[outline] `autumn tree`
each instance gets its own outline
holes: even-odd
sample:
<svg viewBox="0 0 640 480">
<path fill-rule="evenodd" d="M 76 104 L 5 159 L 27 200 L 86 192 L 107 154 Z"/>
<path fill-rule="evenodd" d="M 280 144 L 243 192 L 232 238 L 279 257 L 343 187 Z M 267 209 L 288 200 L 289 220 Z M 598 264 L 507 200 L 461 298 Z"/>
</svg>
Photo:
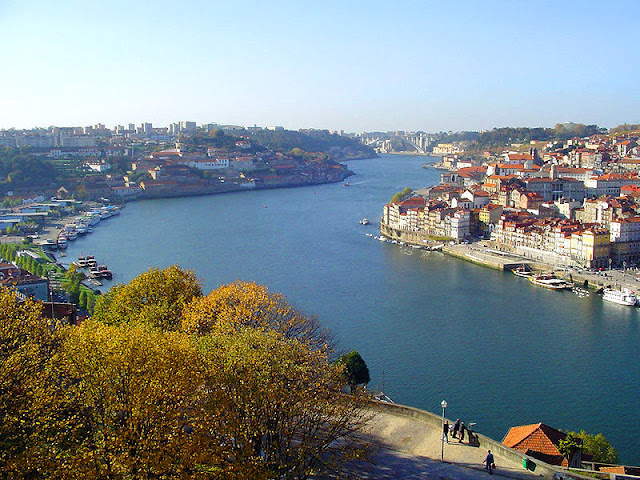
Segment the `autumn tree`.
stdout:
<svg viewBox="0 0 640 480">
<path fill-rule="evenodd" d="M 41 478 L 144 479 L 196 478 L 203 469 L 213 472 L 219 470 L 221 443 L 217 419 L 217 406 L 207 402 L 208 393 L 204 388 L 206 363 L 187 335 L 173 332 L 165 332 L 142 323 L 123 324 L 112 326 L 90 320 L 72 331 L 59 354 L 52 363 L 50 378 L 56 379 L 38 400 L 46 406 L 50 416 L 41 426 L 40 437 L 45 440 L 32 448 L 30 458 Z"/>
<path fill-rule="evenodd" d="M 14 292 L 2 287 L 0 291 L 0 478 L 19 478 L 23 467 L 22 460 L 26 455 L 27 447 L 35 432 L 38 419 L 34 414 L 33 405 L 35 401 L 36 392 L 44 386 L 47 361 L 56 353 L 60 337 L 59 331 L 54 333 L 52 321 L 46 319 L 43 315 L 42 304 L 29 299 L 19 302 Z"/>
<path fill-rule="evenodd" d="M 175 330 L 179 328 L 181 316 L 185 305 L 193 299 L 202 295 L 199 281 L 193 272 L 183 270 L 176 266 L 172 266 L 165 269 L 153 268 L 135 278 L 128 284 L 115 286 L 107 293 L 99 298 L 95 305 L 93 318 L 104 323 L 113 325 L 122 323 L 137 322 L 144 322 L 165 330 Z"/>
<path fill-rule="evenodd" d="M 213 410 L 217 404 L 227 406 L 221 412 L 226 432 L 234 439 L 231 458 L 241 466 L 259 465 L 261 472 L 269 478 L 304 479 L 314 470 L 333 470 L 363 452 L 363 446 L 358 439 L 357 432 L 365 419 L 362 413 L 362 397 L 342 396 L 341 391 L 344 381 L 341 367 L 328 362 L 325 352 L 311 349 L 308 345 L 294 338 L 287 338 L 280 332 L 245 327 L 237 328 L 228 325 L 201 339 L 201 347 L 210 364 L 210 381 L 207 385 Z"/>
<path fill-rule="evenodd" d="M 182 320 L 182 329 L 187 332 L 202 335 L 210 333 L 220 326 L 231 326 L 235 328 L 246 327 L 274 330 L 282 334 L 287 338 L 295 338 L 316 349 L 333 350 L 334 342 L 327 330 L 322 328 L 316 318 L 304 315 L 291 306 L 283 295 L 269 292 L 267 288 L 256 283 L 237 281 L 213 290 L 209 295 L 195 298 L 185 310 Z"/>
</svg>

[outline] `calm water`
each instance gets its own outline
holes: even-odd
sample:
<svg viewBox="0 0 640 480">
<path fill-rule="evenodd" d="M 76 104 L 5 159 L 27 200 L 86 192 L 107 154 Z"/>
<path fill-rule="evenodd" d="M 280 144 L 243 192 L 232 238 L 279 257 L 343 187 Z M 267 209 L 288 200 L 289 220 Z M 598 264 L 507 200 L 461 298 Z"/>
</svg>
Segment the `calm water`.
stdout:
<svg viewBox="0 0 640 480">
<path fill-rule="evenodd" d="M 336 334 L 343 350 L 357 349 L 369 365 L 374 388 L 384 382 L 386 392 L 394 401 L 437 412 L 442 398 L 448 401 L 447 417 L 477 423 L 477 430 L 501 441 L 509 426 L 543 422 L 557 428 L 604 434 L 620 452 L 622 461 L 639 465 L 640 397 L 639 310 L 603 303 L 599 297 L 581 298 L 567 292 L 551 292 L 531 285 L 526 280 L 457 260 L 436 252 L 420 252 L 376 241 L 364 233 L 376 233 L 376 227 L 357 224 L 364 216 L 376 223 L 384 205 L 394 193 L 407 186 L 418 188 L 438 182 L 439 172 L 421 167 L 425 157 L 385 156 L 378 159 L 354 161 L 348 165 L 357 175 L 349 179 L 351 186 L 333 185 L 130 203 L 121 215 L 96 226 L 94 233 L 69 245 L 68 259 L 92 253 L 115 273 L 115 282 L 126 282 L 152 266 L 165 267 L 175 263 L 194 271 L 203 279 L 205 292 L 237 279 L 259 282 L 284 295 L 303 312 L 316 315 Z"/>
</svg>

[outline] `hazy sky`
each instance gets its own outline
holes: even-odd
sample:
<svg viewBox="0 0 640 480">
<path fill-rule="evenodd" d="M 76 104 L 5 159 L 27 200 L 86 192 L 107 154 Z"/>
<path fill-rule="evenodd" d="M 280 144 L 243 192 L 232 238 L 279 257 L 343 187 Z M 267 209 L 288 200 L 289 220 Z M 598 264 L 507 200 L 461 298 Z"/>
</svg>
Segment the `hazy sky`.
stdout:
<svg viewBox="0 0 640 480">
<path fill-rule="evenodd" d="M 637 28 L 640 20 L 640 1 L 478 1 L 348 1 L 195 1 L 0 0 L 0 38 L 2 42 L 0 85 L 0 128 L 138 123 L 148 121 L 159 127 L 178 120 L 253 125 L 282 125 L 288 128 L 322 128 L 361 131 L 404 129 L 430 131 L 488 129 L 501 126 L 551 126 L 559 122 L 571 121 L 611 127 L 624 122 L 640 122 L 640 69 Z"/>
</svg>

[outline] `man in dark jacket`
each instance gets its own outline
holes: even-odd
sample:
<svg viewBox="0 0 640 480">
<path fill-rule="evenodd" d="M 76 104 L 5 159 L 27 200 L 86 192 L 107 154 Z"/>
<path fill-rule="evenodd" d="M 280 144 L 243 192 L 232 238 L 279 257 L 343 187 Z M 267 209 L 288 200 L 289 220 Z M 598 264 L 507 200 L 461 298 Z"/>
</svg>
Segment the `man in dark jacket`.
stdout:
<svg viewBox="0 0 640 480">
<path fill-rule="evenodd" d="M 494 459 L 493 455 L 489 449 L 488 453 L 484 462 L 486 464 L 485 469 L 492 475 L 493 473 Z"/>
</svg>

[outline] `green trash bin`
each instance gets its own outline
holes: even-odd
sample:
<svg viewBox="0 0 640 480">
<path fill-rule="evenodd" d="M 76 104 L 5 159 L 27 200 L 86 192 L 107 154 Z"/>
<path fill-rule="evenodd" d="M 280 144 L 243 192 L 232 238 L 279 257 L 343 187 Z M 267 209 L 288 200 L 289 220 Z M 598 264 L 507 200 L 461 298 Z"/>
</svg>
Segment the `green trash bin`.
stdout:
<svg viewBox="0 0 640 480">
<path fill-rule="evenodd" d="M 529 468 L 529 459 L 527 458 L 523 458 L 523 462 L 522 463 L 524 468 L 528 470 Z"/>
</svg>

